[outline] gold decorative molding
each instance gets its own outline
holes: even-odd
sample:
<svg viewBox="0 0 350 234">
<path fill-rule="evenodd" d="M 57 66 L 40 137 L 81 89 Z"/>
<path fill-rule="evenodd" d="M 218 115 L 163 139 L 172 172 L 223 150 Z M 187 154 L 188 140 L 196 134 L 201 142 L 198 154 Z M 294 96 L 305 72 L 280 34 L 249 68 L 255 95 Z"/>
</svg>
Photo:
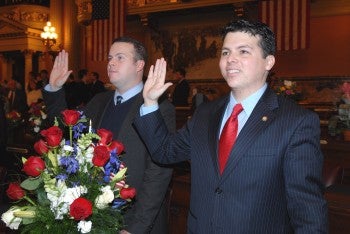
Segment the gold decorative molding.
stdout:
<svg viewBox="0 0 350 234">
<path fill-rule="evenodd" d="M 188 9 L 191 8 L 206 7 L 218 5 L 231 4 L 247 2 L 252 2 L 252 0 L 128 0 L 128 15 L 135 15 L 139 14 L 139 15 L 143 14 L 167 11 Z"/>
<path fill-rule="evenodd" d="M 48 7 L 39 6 L 35 5 L 17 5 L 13 6 L 10 6 L 0 7 L 0 18 L 5 19 L 9 22 L 13 22 L 13 24 L 21 24 L 27 26 L 31 28 L 41 29 L 45 24 L 47 20 L 49 17 L 49 11 L 50 11 Z"/>
</svg>

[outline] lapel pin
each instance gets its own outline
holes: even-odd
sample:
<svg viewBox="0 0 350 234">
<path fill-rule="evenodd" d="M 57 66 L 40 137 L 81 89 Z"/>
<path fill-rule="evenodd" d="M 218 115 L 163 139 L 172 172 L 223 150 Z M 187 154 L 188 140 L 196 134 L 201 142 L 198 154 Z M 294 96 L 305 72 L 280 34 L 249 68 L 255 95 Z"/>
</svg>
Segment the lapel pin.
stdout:
<svg viewBox="0 0 350 234">
<path fill-rule="evenodd" d="M 268 119 L 268 117 L 267 116 L 263 116 L 262 119 L 262 121 L 266 122 Z"/>
</svg>

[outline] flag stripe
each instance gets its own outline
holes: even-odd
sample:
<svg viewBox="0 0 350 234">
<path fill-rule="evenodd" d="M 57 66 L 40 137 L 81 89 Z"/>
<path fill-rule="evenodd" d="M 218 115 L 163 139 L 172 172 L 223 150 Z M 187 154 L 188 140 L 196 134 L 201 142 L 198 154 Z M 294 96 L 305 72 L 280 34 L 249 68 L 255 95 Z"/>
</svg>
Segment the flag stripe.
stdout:
<svg viewBox="0 0 350 234">
<path fill-rule="evenodd" d="M 126 4 L 125 0 L 109 0 L 109 15 L 108 19 L 97 19 L 93 20 L 92 25 L 92 61 L 107 61 L 108 54 L 109 48 L 114 38 L 121 36 L 124 34 L 126 10 Z"/>
<path fill-rule="evenodd" d="M 265 23 L 269 25 L 274 32 L 276 37 L 276 46 L 277 50 L 283 51 L 303 49 L 308 48 L 309 44 L 309 23 L 310 11 L 309 0 L 263 0 L 259 2 L 259 12 L 260 20 Z"/>
</svg>

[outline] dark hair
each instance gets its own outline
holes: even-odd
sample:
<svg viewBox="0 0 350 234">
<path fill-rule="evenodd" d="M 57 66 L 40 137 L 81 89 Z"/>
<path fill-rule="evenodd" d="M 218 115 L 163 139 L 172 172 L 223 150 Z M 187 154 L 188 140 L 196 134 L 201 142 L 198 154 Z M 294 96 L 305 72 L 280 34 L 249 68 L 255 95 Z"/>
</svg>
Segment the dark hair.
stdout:
<svg viewBox="0 0 350 234">
<path fill-rule="evenodd" d="M 177 68 L 175 72 L 177 72 L 183 77 L 187 76 L 186 75 L 186 70 L 182 68 L 178 68 L 178 70 Z"/>
<path fill-rule="evenodd" d="M 95 72 L 91 72 L 91 74 L 95 77 L 96 77 L 97 80 L 99 80 L 99 73 Z"/>
<path fill-rule="evenodd" d="M 263 51 L 263 55 L 265 59 L 268 55 L 274 55 L 276 50 L 275 38 L 274 34 L 270 28 L 265 24 L 261 22 L 250 22 L 246 20 L 239 20 L 237 21 L 232 21 L 225 26 L 222 31 L 222 38 L 224 39 L 228 33 L 233 32 L 242 32 L 247 33 L 253 36 L 258 36 L 260 37 L 259 44 Z"/>
<path fill-rule="evenodd" d="M 86 69 L 82 69 L 78 71 L 78 78 L 81 80 L 84 76 L 88 74 L 88 70 Z"/>
<path fill-rule="evenodd" d="M 147 56 L 148 58 L 147 52 L 145 47 L 142 43 L 135 39 L 128 37 L 120 37 L 115 39 L 114 39 L 112 43 L 113 44 L 118 42 L 122 42 L 129 43 L 133 45 L 135 50 L 135 59 L 136 61 L 140 60 L 144 60 L 146 64 L 147 60 Z"/>
</svg>

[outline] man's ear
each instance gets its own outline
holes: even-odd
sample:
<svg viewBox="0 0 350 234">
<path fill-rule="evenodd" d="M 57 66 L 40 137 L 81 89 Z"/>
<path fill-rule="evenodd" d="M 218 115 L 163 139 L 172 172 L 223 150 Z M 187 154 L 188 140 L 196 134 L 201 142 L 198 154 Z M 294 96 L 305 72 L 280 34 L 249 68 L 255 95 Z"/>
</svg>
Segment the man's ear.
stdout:
<svg viewBox="0 0 350 234">
<path fill-rule="evenodd" d="M 138 72 L 143 70 L 145 65 L 145 61 L 143 60 L 139 60 L 136 62 L 137 70 Z"/>
<path fill-rule="evenodd" d="M 267 71 L 271 70 L 275 63 L 275 57 L 272 55 L 268 55 L 266 58 L 266 70 L 269 70 Z"/>
</svg>

